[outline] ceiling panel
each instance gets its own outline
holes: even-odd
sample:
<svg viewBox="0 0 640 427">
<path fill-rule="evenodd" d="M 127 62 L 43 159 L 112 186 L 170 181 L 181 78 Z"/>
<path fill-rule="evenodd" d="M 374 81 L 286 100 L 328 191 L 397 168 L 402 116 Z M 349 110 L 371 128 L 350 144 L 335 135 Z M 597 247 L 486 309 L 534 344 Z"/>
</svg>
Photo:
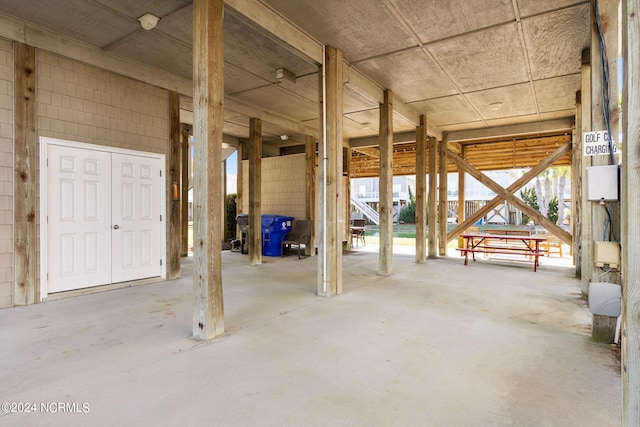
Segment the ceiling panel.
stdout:
<svg viewBox="0 0 640 427">
<path fill-rule="evenodd" d="M 277 85 L 273 85 L 243 92 L 230 96 L 230 98 L 239 100 L 244 103 L 268 110 L 291 118 L 298 121 L 307 120 L 318 116 L 318 108 L 317 104 L 299 96 L 295 96 L 278 88 Z"/>
<path fill-rule="evenodd" d="M 549 112 L 570 109 L 575 109 L 575 93 L 581 89 L 581 77 L 579 73 L 572 75 L 549 79 L 534 82 L 534 86 L 539 107 L 540 112 Z"/>
<path fill-rule="evenodd" d="M 463 92 L 467 92 L 525 82 L 528 80 L 526 63 L 517 29 L 516 24 L 508 24 L 459 37 L 449 39 L 429 45 L 428 49 L 432 52 L 436 60 L 440 63 L 459 86 Z"/>
<path fill-rule="evenodd" d="M 270 82 L 257 76 L 255 76 L 241 69 L 230 64 L 225 64 L 224 71 L 224 77 L 225 95 L 230 95 L 241 92 L 269 85 L 271 84 Z"/>
<path fill-rule="evenodd" d="M 37 2 L 21 0 L 1 0 L 0 9 L 4 12 L 58 33 L 94 46 L 103 47 L 119 39 L 124 35 L 137 30 L 140 26 L 136 19 L 127 17 L 95 4 L 84 0 L 51 0 Z"/>
<path fill-rule="evenodd" d="M 581 5 L 551 14 L 541 15 L 522 21 L 524 36 L 531 64 L 532 78 L 536 80 L 576 73 L 580 71 L 582 50 L 590 45 L 589 5 Z"/>
<path fill-rule="evenodd" d="M 276 82 L 275 69 L 285 68 L 297 76 L 311 74 L 317 72 L 316 66 L 308 62 L 279 43 L 275 42 L 262 31 L 249 24 L 246 19 L 229 9 L 225 11 L 224 32 L 224 53 L 225 61 L 271 82 Z"/>
<path fill-rule="evenodd" d="M 278 82 L 278 86 L 287 91 L 291 92 L 317 104 L 319 95 L 318 82 L 318 73 L 308 75 L 299 77 L 294 82 L 284 79 Z"/>
<path fill-rule="evenodd" d="M 345 119 L 344 123 L 349 125 L 354 131 L 358 131 L 359 136 L 370 135 L 377 135 L 379 128 L 379 112 L 377 108 L 376 110 L 371 110 L 352 113 L 345 114 Z"/>
<path fill-rule="evenodd" d="M 342 50 L 345 59 L 352 62 L 385 53 L 395 51 L 416 45 L 416 42 L 381 1 L 361 0 L 319 0 L 263 0 L 263 2 L 291 20 L 322 43 Z"/>
<path fill-rule="evenodd" d="M 375 109 L 377 115 L 379 104 L 371 99 L 365 96 L 358 91 L 354 90 L 349 84 L 343 85 L 343 112 L 346 113 L 356 112 L 360 111 L 365 110 Z"/>
<path fill-rule="evenodd" d="M 125 14 L 136 19 L 147 13 L 151 13 L 159 18 L 163 18 L 175 11 L 192 4 L 192 0 L 137 0 L 133 1 L 129 0 L 93 0 L 93 2 L 103 5 L 106 8 L 110 8 L 119 12 L 117 13 Z"/>
<path fill-rule="evenodd" d="M 385 87 L 391 89 L 395 95 L 407 102 L 411 102 L 456 94 L 458 91 L 438 65 L 419 48 L 358 62 L 355 67 Z"/>
<path fill-rule="evenodd" d="M 538 0 L 534 1 L 528 0 L 517 0 L 518 7 L 522 18 L 547 12 L 556 10 L 578 4 L 588 4 L 590 1 L 580 0 Z"/>
<path fill-rule="evenodd" d="M 176 38 L 189 46 L 193 46 L 193 9 L 191 5 L 181 8 L 160 20 L 157 26 L 158 30 L 165 32 Z"/>
<path fill-rule="evenodd" d="M 426 115 L 428 122 L 440 126 L 457 123 L 475 122 L 482 119 L 463 98 L 461 95 L 456 95 L 447 97 L 413 103 L 410 105 L 421 113 Z"/>
<path fill-rule="evenodd" d="M 148 31 L 140 29 L 128 36 L 109 46 L 108 51 L 129 58 L 134 61 L 145 63 L 187 79 L 191 79 L 193 74 L 192 67 L 192 51 L 185 47 L 183 43 L 168 37 L 154 30 Z"/>
<path fill-rule="evenodd" d="M 391 0 L 391 2 L 417 34 L 422 42 L 426 43 L 511 21 L 516 21 L 511 0 L 451 0 L 444 2 L 440 0 Z"/>
<path fill-rule="evenodd" d="M 470 101 L 477 111 L 481 114 L 484 119 L 493 119 L 506 116 L 509 117 L 520 116 L 536 113 L 536 108 L 531 87 L 529 83 L 520 84 L 465 94 L 466 98 Z"/>
<path fill-rule="evenodd" d="M 393 132 L 395 133 L 415 130 L 416 126 L 405 118 L 395 113 L 393 115 Z"/>
</svg>

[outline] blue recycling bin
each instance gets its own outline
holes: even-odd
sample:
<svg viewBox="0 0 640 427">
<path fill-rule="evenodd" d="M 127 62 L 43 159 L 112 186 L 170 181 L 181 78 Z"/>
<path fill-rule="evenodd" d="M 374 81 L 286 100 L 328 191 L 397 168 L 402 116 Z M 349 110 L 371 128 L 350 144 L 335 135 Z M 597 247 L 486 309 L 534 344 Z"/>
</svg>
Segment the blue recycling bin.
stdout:
<svg viewBox="0 0 640 427">
<path fill-rule="evenodd" d="M 261 218 L 262 231 L 263 253 L 264 256 L 282 256 L 282 242 L 285 236 L 291 229 L 293 217 L 278 215 L 264 214 Z"/>
</svg>

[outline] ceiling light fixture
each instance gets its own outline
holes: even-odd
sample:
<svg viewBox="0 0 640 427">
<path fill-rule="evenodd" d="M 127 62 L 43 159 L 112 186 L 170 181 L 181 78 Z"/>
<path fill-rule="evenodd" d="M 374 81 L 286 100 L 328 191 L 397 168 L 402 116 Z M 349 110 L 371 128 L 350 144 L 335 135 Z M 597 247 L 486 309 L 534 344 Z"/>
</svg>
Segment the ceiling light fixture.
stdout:
<svg viewBox="0 0 640 427">
<path fill-rule="evenodd" d="M 285 79 L 295 84 L 296 82 L 296 75 L 292 72 L 286 69 L 282 68 L 276 70 L 275 76 L 278 81 Z"/>
<path fill-rule="evenodd" d="M 503 103 L 501 102 L 495 102 L 490 104 L 489 103 L 489 107 L 491 111 L 497 111 L 501 109 L 503 105 Z"/>
<path fill-rule="evenodd" d="M 138 19 L 143 29 L 147 30 L 151 30 L 155 28 L 157 24 L 160 19 L 154 15 L 150 13 L 148 13 L 138 18 Z"/>
<path fill-rule="evenodd" d="M 283 141 L 287 141 L 289 139 L 289 135 L 283 135 L 285 134 L 281 135 L 280 134 L 280 139 Z"/>
</svg>

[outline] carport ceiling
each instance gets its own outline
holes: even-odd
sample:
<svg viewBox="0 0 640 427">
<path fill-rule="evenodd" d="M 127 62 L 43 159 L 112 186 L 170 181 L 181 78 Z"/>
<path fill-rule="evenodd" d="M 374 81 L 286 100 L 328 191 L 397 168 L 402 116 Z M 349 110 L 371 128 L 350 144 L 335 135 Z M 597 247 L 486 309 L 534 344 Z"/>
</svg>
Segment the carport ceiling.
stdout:
<svg viewBox="0 0 640 427">
<path fill-rule="evenodd" d="M 379 85 L 393 91 L 396 105 L 403 104 L 415 113 L 426 115 L 431 127 L 439 132 L 475 129 L 569 117 L 575 114 L 575 96 L 580 87 L 581 52 L 590 42 L 589 2 L 573 0 L 377 0 L 243 0 L 260 8 L 274 11 L 320 43 L 341 49 L 347 62 Z M 3 0 L 0 4 L 0 13 L 85 43 L 109 53 L 165 71 L 183 79 L 192 79 L 192 2 L 187 0 Z M 231 8 L 225 7 L 225 92 L 227 99 L 254 106 L 278 116 L 318 129 L 317 65 L 290 47 L 296 45 L 296 39 L 283 43 Z M 376 135 L 378 126 L 378 102 L 354 87 L 345 86 L 344 138 Z M 230 118 L 224 132 L 239 137 L 248 137 L 248 115 L 224 114 Z M 284 132 L 296 135 L 300 130 L 264 123 L 265 137 L 277 138 Z M 149 31 L 142 30 L 137 19 L 147 13 L 161 17 L 157 27 Z M 400 132 L 415 129 L 416 124 L 397 116 L 393 131 Z M 297 78 L 295 83 L 276 79 L 275 70 L 280 68 L 290 70 Z"/>
</svg>

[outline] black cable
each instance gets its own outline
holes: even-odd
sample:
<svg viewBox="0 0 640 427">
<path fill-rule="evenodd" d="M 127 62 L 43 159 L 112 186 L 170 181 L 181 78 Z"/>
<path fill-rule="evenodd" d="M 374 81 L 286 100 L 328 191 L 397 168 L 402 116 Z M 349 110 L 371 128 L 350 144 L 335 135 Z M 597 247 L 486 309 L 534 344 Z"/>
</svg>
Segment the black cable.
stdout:
<svg viewBox="0 0 640 427">
<path fill-rule="evenodd" d="M 609 210 L 606 205 L 607 204 L 602 204 L 603 208 L 604 207 L 608 217 L 609 225 L 609 241 L 618 241 L 614 238 L 616 237 L 613 235 L 613 223 L 611 215 Z"/>
<path fill-rule="evenodd" d="M 610 153 L 610 164 L 616 164 L 614 152 L 610 122 L 611 121 L 610 112 L 610 99 L 609 94 L 610 90 L 609 65 L 607 52 L 601 25 L 600 13 L 599 12 L 598 0 L 595 0 L 594 5 L 594 12 L 596 24 L 598 30 L 600 54 L 601 82 L 601 90 L 602 102 L 603 116 L 607 132 L 609 136 L 608 141 Z"/>
</svg>

